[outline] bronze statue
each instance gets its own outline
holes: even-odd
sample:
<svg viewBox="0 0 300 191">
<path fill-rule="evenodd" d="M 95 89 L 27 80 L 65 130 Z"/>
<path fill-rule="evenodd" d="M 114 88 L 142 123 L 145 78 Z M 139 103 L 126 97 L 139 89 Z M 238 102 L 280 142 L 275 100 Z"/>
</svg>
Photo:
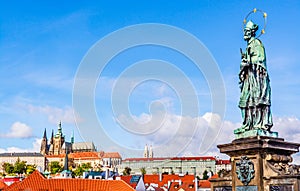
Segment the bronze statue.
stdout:
<svg viewBox="0 0 300 191">
<path fill-rule="evenodd" d="M 239 106 L 241 110 L 242 118 L 242 126 L 234 132 L 237 133 L 244 132 L 250 130 L 255 130 L 259 129 L 269 131 L 273 125 L 271 112 L 270 108 L 271 104 L 271 92 L 270 81 L 267 69 L 266 60 L 265 50 L 263 45 L 261 41 L 256 37 L 256 32 L 258 29 L 258 25 L 254 23 L 250 19 L 246 24 L 244 28 L 244 39 L 247 43 L 246 51 L 243 53 L 241 49 L 241 57 L 240 73 L 239 73 L 241 93 L 240 97 Z"/>
</svg>

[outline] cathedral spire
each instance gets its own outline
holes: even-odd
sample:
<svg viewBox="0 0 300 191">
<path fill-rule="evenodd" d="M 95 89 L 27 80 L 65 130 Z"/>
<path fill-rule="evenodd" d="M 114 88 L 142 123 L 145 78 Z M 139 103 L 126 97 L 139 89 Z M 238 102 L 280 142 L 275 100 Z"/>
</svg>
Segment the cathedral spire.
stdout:
<svg viewBox="0 0 300 191">
<path fill-rule="evenodd" d="M 45 128 L 43 136 L 41 143 L 40 153 L 44 155 L 48 153 L 47 137 L 46 132 L 46 128 Z"/>
<path fill-rule="evenodd" d="M 58 125 L 58 130 L 59 132 L 62 128 L 61 127 L 61 120 Z"/>
<path fill-rule="evenodd" d="M 53 144 L 54 134 L 54 132 L 52 128 L 52 132 L 50 140 L 50 144 Z"/>
<path fill-rule="evenodd" d="M 61 120 L 58 125 L 58 130 L 55 137 L 61 137 L 62 135 L 62 133 Z"/>
<path fill-rule="evenodd" d="M 68 165 L 68 151 L 66 148 L 66 153 L 65 158 L 63 170 L 69 170 Z"/>
<path fill-rule="evenodd" d="M 46 131 L 46 127 L 44 130 L 43 138 L 47 139 Z"/>
</svg>

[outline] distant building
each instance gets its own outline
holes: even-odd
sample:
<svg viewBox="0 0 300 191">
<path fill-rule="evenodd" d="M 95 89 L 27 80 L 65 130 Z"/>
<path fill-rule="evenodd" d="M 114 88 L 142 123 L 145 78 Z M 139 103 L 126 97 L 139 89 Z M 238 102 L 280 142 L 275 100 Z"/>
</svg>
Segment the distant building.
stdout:
<svg viewBox="0 0 300 191">
<path fill-rule="evenodd" d="M 18 159 L 21 161 L 26 161 L 26 164 L 29 165 L 36 165 L 37 169 L 44 171 L 46 162 L 45 156 L 42 155 L 42 154 L 34 152 L 24 152 L 20 153 L 0 153 L 0 168 L 3 173 L 4 171 L 3 167 L 2 169 L 2 165 L 3 163 L 7 163 L 14 164 Z"/>
<path fill-rule="evenodd" d="M 162 173 L 173 174 L 188 174 L 197 176 L 202 179 L 205 169 L 207 172 L 209 177 L 210 177 L 218 172 L 223 169 L 227 171 L 231 169 L 231 165 L 229 160 L 223 160 L 214 158 L 216 157 L 206 156 L 176 157 L 154 157 L 154 153 L 151 144 L 149 148 L 146 144 L 143 153 L 143 158 L 127 158 L 123 160 L 121 165 L 120 172 L 122 172 L 128 166 L 131 170 L 131 174 L 141 174 L 141 170 L 142 168 L 146 170 L 146 174 L 158 174 Z"/>
<path fill-rule="evenodd" d="M 96 148 L 92 142 L 83 142 L 75 143 L 74 140 L 74 135 L 72 134 L 71 140 L 72 141 L 68 142 L 65 140 L 65 136 L 62 131 L 61 121 L 58 125 L 57 133 L 54 135 L 53 129 L 49 143 L 47 137 L 46 128 L 44 131 L 43 137 L 41 142 L 41 146 L 40 153 L 44 155 L 58 155 L 67 153 L 86 152 L 95 152 Z"/>
<path fill-rule="evenodd" d="M 88 163 L 91 165 L 92 169 L 96 170 L 97 168 L 101 168 L 102 164 L 102 161 L 103 151 L 101 152 L 81 152 L 73 153 L 69 154 L 69 160 L 70 158 L 73 162 L 73 167 L 75 167 L 75 168 L 82 165 L 82 164 L 86 164 Z"/>
<path fill-rule="evenodd" d="M 147 143 L 145 146 L 143 157 L 146 158 L 153 158 L 153 151 L 152 146 L 151 144 L 149 149 Z"/>
<path fill-rule="evenodd" d="M 59 162 L 59 163 L 62 167 L 65 163 L 65 155 L 67 154 L 62 154 L 58 155 L 50 155 L 46 156 L 46 168 L 44 168 L 49 170 L 49 168 L 48 168 L 51 162 Z M 73 162 L 72 159 L 69 159 L 69 166 L 72 166 Z"/>
<path fill-rule="evenodd" d="M 122 160 L 121 155 L 117 152 L 105 152 L 102 157 L 102 163 L 103 167 L 111 169 L 118 168 L 119 168 L 122 162 Z"/>
<path fill-rule="evenodd" d="M 98 152 L 80 152 L 72 153 L 68 154 L 69 165 L 67 166 L 75 168 L 82 165 L 83 164 L 88 164 L 88 162 L 91 166 L 91 170 L 96 170 L 100 169 L 104 170 L 108 169 L 111 171 L 117 171 L 120 167 L 122 160 L 121 155 L 117 152 L 105 152 L 102 151 Z M 46 160 L 47 164 L 49 164 L 54 161 L 58 161 L 62 167 L 65 163 L 65 158 L 66 154 L 61 154 L 59 155 L 46 155 Z"/>
<path fill-rule="evenodd" d="M 229 171 L 231 170 L 231 164 L 230 160 L 220 160 L 222 159 L 216 161 L 216 173 L 217 173 L 222 170 Z"/>
<path fill-rule="evenodd" d="M 92 143 L 94 142 L 80 142 L 76 143 L 72 143 L 72 150 L 71 148 L 72 153 L 87 152 L 95 152 L 96 150 L 96 148 L 94 144 Z"/>
<path fill-rule="evenodd" d="M 122 161 L 121 170 L 125 169 L 126 166 L 132 169 L 131 174 L 141 174 L 140 168 L 145 168 L 147 174 L 153 174 L 164 173 L 173 174 L 171 173 L 180 174 L 189 174 L 199 176 L 201 179 L 205 170 L 214 173 L 212 174 L 216 173 L 216 158 L 207 156 L 209 157 L 177 157 L 155 158 L 127 158 Z"/>
</svg>

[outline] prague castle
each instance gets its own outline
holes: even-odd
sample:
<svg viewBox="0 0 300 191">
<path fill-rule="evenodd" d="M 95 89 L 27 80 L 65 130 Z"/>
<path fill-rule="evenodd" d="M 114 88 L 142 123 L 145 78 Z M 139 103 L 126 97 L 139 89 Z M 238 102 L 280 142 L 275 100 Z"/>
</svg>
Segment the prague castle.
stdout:
<svg viewBox="0 0 300 191">
<path fill-rule="evenodd" d="M 62 131 L 61 121 L 58 125 L 57 133 L 54 135 L 53 129 L 52 132 L 51 137 L 48 144 L 46 129 L 44 130 L 44 134 L 41 142 L 41 146 L 40 153 L 44 155 L 58 155 L 67 153 L 86 152 L 92 152 L 96 151 L 96 148 L 92 142 L 82 142 L 74 143 L 74 135 L 72 135 L 70 143 L 65 140 L 65 136 Z"/>
</svg>

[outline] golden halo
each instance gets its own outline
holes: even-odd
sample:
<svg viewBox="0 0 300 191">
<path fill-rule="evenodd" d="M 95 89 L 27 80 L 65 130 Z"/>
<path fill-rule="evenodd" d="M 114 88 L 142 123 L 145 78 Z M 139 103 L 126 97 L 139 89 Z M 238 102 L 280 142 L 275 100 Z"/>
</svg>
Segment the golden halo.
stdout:
<svg viewBox="0 0 300 191">
<path fill-rule="evenodd" d="M 264 19 L 264 24 L 263 28 L 260 33 L 257 37 L 257 38 L 261 36 L 263 34 L 265 34 L 265 32 L 267 21 L 267 13 L 259 9 L 254 8 L 252 11 L 247 14 L 243 21 L 243 30 L 247 22 L 248 18 L 251 14 L 254 14 L 258 12 L 261 13 Z"/>
</svg>

